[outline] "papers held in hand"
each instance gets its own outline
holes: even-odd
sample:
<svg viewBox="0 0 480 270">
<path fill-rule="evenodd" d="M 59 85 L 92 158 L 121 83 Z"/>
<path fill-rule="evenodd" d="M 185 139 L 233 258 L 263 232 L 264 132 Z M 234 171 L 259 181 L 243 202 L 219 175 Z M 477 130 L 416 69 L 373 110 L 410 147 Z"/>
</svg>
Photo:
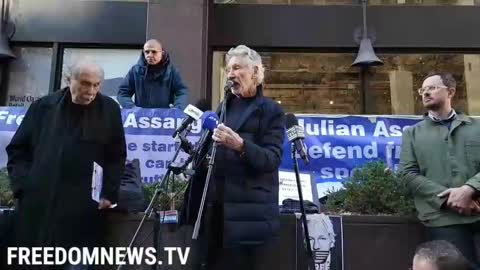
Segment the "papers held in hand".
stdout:
<svg viewBox="0 0 480 270">
<path fill-rule="evenodd" d="M 100 165 L 95 162 L 93 162 L 93 163 L 92 184 L 92 186 L 91 184 L 92 190 L 91 195 L 92 199 L 98 203 L 100 202 L 100 197 L 102 189 L 103 183 L 103 169 Z M 114 204 L 109 207 L 113 208 L 117 206 L 117 204 Z"/>
</svg>

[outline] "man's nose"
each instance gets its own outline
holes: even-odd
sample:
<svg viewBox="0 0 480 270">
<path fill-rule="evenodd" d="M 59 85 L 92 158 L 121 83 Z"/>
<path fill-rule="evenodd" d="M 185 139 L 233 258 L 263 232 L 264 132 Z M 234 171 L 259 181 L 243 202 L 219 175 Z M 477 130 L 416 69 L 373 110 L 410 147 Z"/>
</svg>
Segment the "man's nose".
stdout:
<svg viewBox="0 0 480 270">
<path fill-rule="evenodd" d="M 232 71 L 230 71 L 227 76 L 227 79 L 231 81 L 235 81 L 236 77 L 235 74 L 232 73 Z"/>
<path fill-rule="evenodd" d="M 310 239 L 310 243 L 312 251 L 313 250 L 318 250 L 319 248 L 317 241 L 316 241 L 312 239 Z"/>
</svg>

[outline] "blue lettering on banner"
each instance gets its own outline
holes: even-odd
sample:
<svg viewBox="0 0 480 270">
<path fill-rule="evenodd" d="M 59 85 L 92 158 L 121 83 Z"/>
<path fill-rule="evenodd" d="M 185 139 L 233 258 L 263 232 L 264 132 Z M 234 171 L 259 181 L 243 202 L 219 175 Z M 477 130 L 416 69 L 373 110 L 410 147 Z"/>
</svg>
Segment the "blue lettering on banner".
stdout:
<svg viewBox="0 0 480 270">
<path fill-rule="evenodd" d="M 175 109 L 137 109 L 122 110 L 122 118 L 126 134 L 139 135 L 172 135 L 176 128 L 180 126 L 185 115 L 181 110 Z M 201 121 L 195 121 L 192 125 L 191 134 L 199 134 L 201 131 Z"/>
<path fill-rule="evenodd" d="M 418 122 L 422 118 L 415 116 L 407 117 L 385 116 L 347 116 L 325 115 L 297 115 L 299 124 L 305 128 L 305 141 L 310 164 L 306 165 L 299 159 L 301 173 L 310 172 L 317 183 L 317 188 L 326 183 L 332 183 L 338 185 L 352 174 L 355 169 L 370 161 L 381 160 L 394 169 L 398 166 L 401 148 L 401 137 L 404 129 Z M 177 109 L 143 109 L 138 108 L 122 110 L 122 118 L 127 143 L 128 159 L 139 158 L 141 165 L 142 178 L 145 183 L 156 182 L 162 178 L 179 144 L 171 137 L 176 128 L 180 126 L 185 116 L 183 112 Z M 0 146 L 3 150 L 0 154 L 0 165 L 6 166 L 6 155 L 5 148 L 21 122 L 27 109 L 23 107 L 0 107 Z M 293 163 L 291 157 L 290 143 L 285 139 L 281 169 L 293 170 Z M 188 136 L 189 141 L 195 143 L 199 138 L 201 130 L 201 121 L 197 121 L 192 124 L 192 129 Z M 176 162 L 183 162 L 189 157 L 182 152 Z"/>
<path fill-rule="evenodd" d="M 307 166 L 299 160 L 299 164 L 301 172 L 311 172 L 317 184 L 327 183 L 340 183 L 352 175 L 355 168 L 362 167 L 366 162 L 382 160 L 392 169 L 396 169 L 399 163 L 401 147 L 401 138 L 403 130 L 419 121 L 420 117 L 370 116 L 336 116 L 332 115 L 318 116 L 305 116 L 299 115 L 299 124 L 305 128 L 305 142 L 310 162 Z M 293 170 L 289 142 L 284 143 L 284 152 L 281 167 L 285 169 Z M 330 185 L 335 188 L 335 184 Z"/>
</svg>

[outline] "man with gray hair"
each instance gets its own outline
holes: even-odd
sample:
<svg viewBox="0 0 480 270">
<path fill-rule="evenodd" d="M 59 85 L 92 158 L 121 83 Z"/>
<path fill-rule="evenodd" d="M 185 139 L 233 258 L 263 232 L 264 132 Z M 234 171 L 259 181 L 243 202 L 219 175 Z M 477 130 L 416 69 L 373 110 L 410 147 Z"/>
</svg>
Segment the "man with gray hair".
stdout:
<svg viewBox="0 0 480 270">
<path fill-rule="evenodd" d="M 260 55 L 255 51 L 243 45 L 230 49 L 226 56 L 228 80 L 232 81 L 232 87 L 226 92 L 226 117 L 213 132 L 212 139 L 218 144 L 213 175 L 209 190 L 205 222 L 202 238 L 208 243 L 208 254 L 204 269 L 269 269 L 272 267 L 262 267 L 265 249 L 272 243 L 277 235 L 279 227 L 278 189 L 279 185 L 278 169 L 281 163 L 285 129 L 285 115 L 279 104 L 263 95 L 264 70 Z M 202 181 L 192 181 L 192 194 L 201 194 L 203 187 Z M 190 201 L 191 214 L 198 211 L 198 201 Z"/>
<path fill-rule="evenodd" d="M 14 237 L 16 246 L 33 247 L 89 247 L 98 246 L 104 223 L 102 219 L 102 209 L 108 209 L 117 201 L 118 191 L 126 157 L 125 139 L 119 106 L 114 100 L 98 92 L 103 79 L 103 70 L 99 65 L 90 61 L 82 61 L 72 64 L 68 78 L 68 87 L 37 100 L 31 105 L 6 150 L 8 155 L 7 167 L 14 196 L 18 199 Z M 98 202 L 92 199 L 92 178 L 94 167 L 103 167 L 103 183 Z"/>
<path fill-rule="evenodd" d="M 472 270 L 474 269 L 468 262 L 461 253 L 455 246 L 448 242 L 444 240 L 437 240 L 433 241 L 427 242 L 418 246 L 413 260 L 412 270 Z"/>
</svg>

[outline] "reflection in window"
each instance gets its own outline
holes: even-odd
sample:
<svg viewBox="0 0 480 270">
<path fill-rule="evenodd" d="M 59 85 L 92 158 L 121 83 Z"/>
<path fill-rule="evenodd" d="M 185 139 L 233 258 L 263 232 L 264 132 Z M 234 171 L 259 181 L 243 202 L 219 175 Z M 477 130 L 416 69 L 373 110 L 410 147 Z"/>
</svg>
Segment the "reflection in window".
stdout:
<svg viewBox="0 0 480 270">
<path fill-rule="evenodd" d="M 10 63 L 9 67 L 8 76 L 6 106 L 28 106 L 35 100 L 43 96 L 48 94 L 49 90 L 50 76 L 52 56 L 52 48 L 32 47 L 14 47 L 13 52 L 17 58 Z"/>
<path fill-rule="evenodd" d="M 453 74 L 457 82 L 456 93 L 452 103 L 455 108 L 459 111 L 468 112 L 467 85 L 465 78 L 466 73 L 472 72 L 465 68 L 465 62 L 468 56 L 460 54 L 416 54 L 402 55 L 380 54 L 379 56 L 384 62 L 384 66 L 374 69 L 373 78 L 378 78 L 387 74 L 386 82 L 391 94 L 391 103 L 394 114 L 421 114 L 425 112 L 421 99 L 416 90 L 421 87 L 425 76 L 432 71 L 448 72 Z"/>
<path fill-rule="evenodd" d="M 338 113 L 357 114 L 361 112 L 360 88 L 358 71 L 354 68 L 349 68 L 354 55 L 346 54 L 341 55 L 337 54 L 306 54 L 284 53 L 269 53 L 262 55 L 265 67 L 267 71 L 265 78 L 265 95 L 271 97 L 282 105 L 288 112 L 319 113 Z"/>
<path fill-rule="evenodd" d="M 101 65 L 105 73 L 105 79 L 100 90 L 102 94 L 109 96 L 116 99 L 116 96 L 118 91 L 118 87 L 129 70 L 137 61 L 142 50 L 128 49 L 103 49 L 69 48 L 64 50 L 62 74 L 66 75 L 67 68 L 70 64 L 79 59 L 90 59 Z M 63 75 L 62 84 L 62 88 L 68 85 L 64 76 Z"/>
<path fill-rule="evenodd" d="M 215 3 L 220 4 L 266 4 L 289 5 L 357 5 L 361 2 L 358 0 L 215 0 Z M 424 6 L 433 5 L 463 5 L 467 6 L 480 5 L 480 0 L 368 0 L 369 5 L 426 5 Z"/>
<path fill-rule="evenodd" d="M 384 62 L 383 66 L 370 68 L 368 76 L 368 84 L 366 93 L 368 107 L 363 108 L 359 69 L 351 66 L 356 54 L 287 53 L 260 53 L 266 70 L 264 89 L 264 94 L 279 102 L 286 111 L 296 113 L 335 114 L 387 114 L 417 115 L 425 113 L 422 102 L 417 90 L 421 85 L 425 76 L 432 71 L 448 72 L 452 73 L 457 81 L 457 88 L 453 103 L 456 110 L 472 114 L 480 114 L 480 93 L 476 93 L 480 87 L 480 55 L 444 54 L 377 54 Z M 220 98 L 220 90 L 226 79 L 225 73 L 222 68 L 224 64 L 224 52 L 214 52 L 214 66 L 212 74 L 214 104 L 218 104 Z"/>
</svg>

